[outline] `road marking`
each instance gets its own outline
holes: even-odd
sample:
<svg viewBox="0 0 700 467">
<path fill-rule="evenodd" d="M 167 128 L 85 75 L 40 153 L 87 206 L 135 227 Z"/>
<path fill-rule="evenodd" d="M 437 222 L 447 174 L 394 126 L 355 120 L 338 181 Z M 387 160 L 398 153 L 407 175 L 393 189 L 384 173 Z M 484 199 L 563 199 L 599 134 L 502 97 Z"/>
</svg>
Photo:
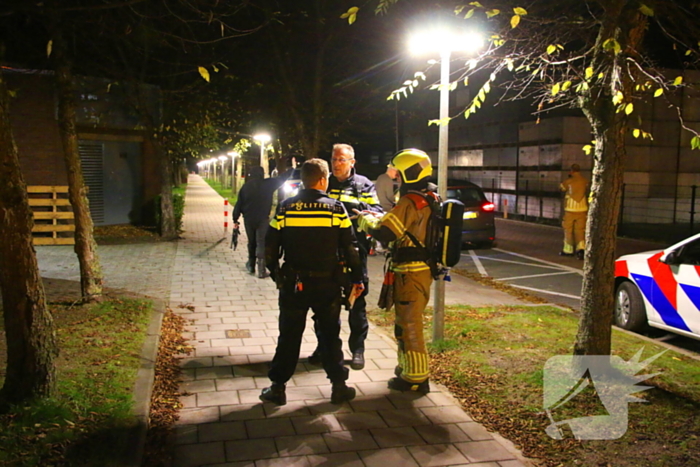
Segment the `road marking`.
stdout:
<svg viewBox="0 0 700 467">
<path fill-rule="evenodd" d="M 483 276 L 488 276 L 488 274 L 486 270 L 483 266 L 479 258 L 475 253 L 474 250 L 469 250 L 469 254 L 477 269 L 479 273 Z"/>
<path fill-rule="evenodd" d="M 543 268 L 561 270 L 563 266 L 554 266 L 532 263 L 528 263 L 520 261 L 516 261 L 508 260 L 486 256 L 480 256 L 479 258 L 486 260 L 505 263 L 520 265 L 536 267 Z"/>
<path fill-rule="evenodd" d="M 569 274 L 575 273 L 571 271 L 562 271 L 560 272 L 549 273 L 539 274 L 528 275 L 522 276 L 518 276 L 502 278 L 497 278 L 497 280 L 502 281 L 525 279 L 551 276 Z"/>
<path fill-rule="evenodd" d="M 583 276 L 583 271 L 579 269 L 566 266 L 562 265 L 552 262 L 540 259 L 525 255 L 504 250 L 497 248 L 493 248 L 493 250 L 498 251 L 520 257 L 550 265 L 558 268 L 568 270 L 574 272 Z"/>
<path fill-rule="evenodd" d="M 571 295 L 540 289 L 533 288 L 529 287 L 512 284 L 508 284 L 509 286 L 521 289 L 530 291 L 543 293 L 553 295 L 560 296 L 573 299 L 579 299 L 580 301 L 580 296 Z"/>
</svg>

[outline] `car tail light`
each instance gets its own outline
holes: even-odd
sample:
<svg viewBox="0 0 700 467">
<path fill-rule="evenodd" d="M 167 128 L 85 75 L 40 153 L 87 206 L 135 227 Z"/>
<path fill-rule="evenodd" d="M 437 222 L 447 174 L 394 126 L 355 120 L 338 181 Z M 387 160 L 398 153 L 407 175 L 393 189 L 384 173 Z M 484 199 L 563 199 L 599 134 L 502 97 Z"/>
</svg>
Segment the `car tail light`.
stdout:
<svg viewBox="0 0 700 467">
<path fill-rule="evenodd" d="M 482 204 L 481 209 L 485 212 L 491 212 L 495 210 L 495 206 L 494 204 L 490 202 L 485 202 L 487 203 Z"/>
</svg>

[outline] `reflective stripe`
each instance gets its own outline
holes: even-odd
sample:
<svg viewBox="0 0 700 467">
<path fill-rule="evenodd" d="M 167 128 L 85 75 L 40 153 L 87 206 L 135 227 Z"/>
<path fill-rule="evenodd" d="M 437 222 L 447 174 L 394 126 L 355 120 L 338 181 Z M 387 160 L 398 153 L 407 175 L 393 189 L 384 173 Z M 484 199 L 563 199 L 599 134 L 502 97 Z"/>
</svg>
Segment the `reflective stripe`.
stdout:
<svg viewBox="0 0 700 467">
<path fill-rule="evenodd" d="M 406 354 L 408 365 L 403 367 L 402 378 L 409 382 L 423 382 L 429 375 L 429 371 L 428 358 L 427 354 L 413 351 L 407 351 Z"/>
<path fill-rule="evenodd" d="M 337 199 L 343 203 L 356 204 L 364 203 L 372 205 L 378 205 L 379 201 L 377 197 L 373 196 L 371 192 L 360 192 L 355 197 L 355 190 L 351 187 L 347 187 L 340 189 L 331 189 L 328 193 L 329 198 Z"/>
<path fill-rule="evenodd" d="M 391 224 L 386 226 L 393 231 L 397 238 L 402 237 L 406 230 L 404 225 L 402 221 L 395 215 L 391 211 L 383 216 L 382 220 L 382 224 Z"/>
<path fill-rule="evenodd" d="M 345 213 L 333 213 L 326 211 L 287 211 L 286 213 L 277 215 L 270 223 L 270 226 L 278 230 L 285 227 L 331 227 L 350 228 L 352 224 L 348 217 Z"/>
<path fill-rule="evenodd" d="M 578 202 L 573 199 L 567 195 L 565 198 L 565 211 L 576 212 L 584 212 L 588 210 L 588 204 L 586 198 L 584 198 Z"/>
<path fill-rule="evenodd" d="M 418 262 L 413 262 L 397 264 L 392 264 L 391 270 L 395 272 L 414 272 L 430 270 L 430 267 L 426 263 L 421 261 L 416 261 Z"/>
<path fill-rule="evenodd" d="M 449 242 L 446 240 L 450 238 L 450 228 L 448 223 L 446 221 L 445 225 L 445 229 L 443 239 L 443 250 L 440 259 L 440 263 L 446 263 L 447 257 L 447 251 Z M 446 217 L 446 219 L 451 219 L 452 213 L 453 203 L 448 203 L 448 207 Z"/>
</svg>

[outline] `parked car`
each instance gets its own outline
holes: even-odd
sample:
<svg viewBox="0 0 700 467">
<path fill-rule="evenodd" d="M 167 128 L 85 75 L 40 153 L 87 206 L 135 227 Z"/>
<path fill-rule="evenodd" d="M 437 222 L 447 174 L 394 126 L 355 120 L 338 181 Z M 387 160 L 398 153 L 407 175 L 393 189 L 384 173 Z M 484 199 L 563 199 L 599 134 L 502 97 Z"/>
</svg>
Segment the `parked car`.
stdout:
<svg viewBox="0 0 700 467">
<path fill-rule="evenodd" d="M 621 256 L 615 262 L 615 301 L 614 320 L 616 325 L 627 330 L 640 331 L 649 326 L 700 339 L 700 233 L 664 249 Z"/>
<path fill-rule="evenodd" d="M 463 215 L 462 234 L 462 242 L 465 244 L 471 244 L 476 246 L 489 248 L 493 246 L 495 241 L 495 224 L 494 217 L 495 205 L 487 199 L 481 187 L 473 183 L 462 180 L 448 180 L 447 198 L 460 200 L 465 205 L 465 210 Z"/>
<path fill-rule="evenodd" d="M 302 185 L 301 180 L 300 169 L 294 168 L 288 178 L 284 183 L 280 189 L 280 199 L 282 200 L 297 194 Z"/>
</svg>

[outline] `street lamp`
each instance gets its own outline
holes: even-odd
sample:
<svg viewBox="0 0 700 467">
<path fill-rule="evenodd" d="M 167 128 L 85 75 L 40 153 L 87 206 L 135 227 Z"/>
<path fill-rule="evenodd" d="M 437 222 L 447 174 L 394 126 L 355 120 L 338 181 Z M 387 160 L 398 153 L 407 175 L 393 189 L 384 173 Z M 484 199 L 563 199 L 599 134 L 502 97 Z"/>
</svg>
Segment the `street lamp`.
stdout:
<svg viewBox="0 0 700 467">
<path fill-rule="evenodd" d="M 269 173 L 269 164 L 265 152 L 265 144 L 271 140 L 271 135 L 264 133 L 260 133 L 253 136 L 253 138 L 259 142 L 261 150 L 260 161 L 260 165 L 264 171 L 264 177 L 267 177 Z"/>
<path fill-rule="evenodd" d="M 476 51 L 481 47 L 483 40 L 479 35 L 474 33 L 456 32 L 447 27 L 439 27 L 434 29 L 415 34 L 410 39 L 409 46 L 412 54 L 418 55 L 439 52 L 441 61 L 440 100 L 439 119 L 438 164 L 438 193 L 442 199 L 446 199 L 447 191 L 448 143 L 449 108 L 450 62 L 451 53 L 457 51 Z M 445 281 L 436 279 L 434 291 L 433 341 L 442 340 L 444 335 Z"/>
</svg>

